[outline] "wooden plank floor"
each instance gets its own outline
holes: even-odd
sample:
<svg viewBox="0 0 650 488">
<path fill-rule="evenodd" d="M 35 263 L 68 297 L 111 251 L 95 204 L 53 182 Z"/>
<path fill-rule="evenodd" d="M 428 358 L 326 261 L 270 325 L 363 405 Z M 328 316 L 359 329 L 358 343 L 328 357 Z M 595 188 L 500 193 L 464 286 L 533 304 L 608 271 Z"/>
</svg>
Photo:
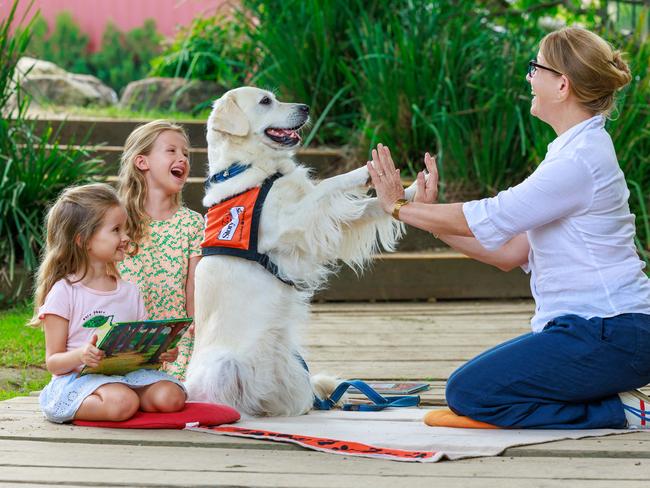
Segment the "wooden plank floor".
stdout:
<svg viewBox="0 0 650 488">
<path fill-rule="evenodd" d="M 323 487 L 341 486 L 470 487 L 650 487 L 650 435 L 643 433 L 557 442 L 509 449 L 502 456 L 431 464 L 413 464 L 337 456 L 309 451 L 291 445 L 179 431 L 104 430 L 49 424 L 42 419 L 35 395 L 0 402 L 0 486 L 63 486 L 196 487 L 200 486 Z M 527 322 L 532 310 L 532 302 L 456 302 L 449 303 L 329 304 L 315 305 L 312 323 L 306 334 L 310 367 L 314 372 L 327 371 L 351 378 L 428 380 L 433 388 L 423 396 L 426 404 L 444 405 L 444 381 L 454 368 L 484 349 L 528 330 Z"/>
</svg>

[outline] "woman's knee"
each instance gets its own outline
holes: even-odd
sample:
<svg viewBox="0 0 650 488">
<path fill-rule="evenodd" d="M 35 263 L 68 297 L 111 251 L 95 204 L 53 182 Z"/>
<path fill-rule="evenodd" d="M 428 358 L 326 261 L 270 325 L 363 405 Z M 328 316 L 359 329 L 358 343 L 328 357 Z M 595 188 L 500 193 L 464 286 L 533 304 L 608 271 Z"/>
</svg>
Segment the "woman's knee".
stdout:
<svg viewBox="0 0 650 488">
<path fill-rule="evenodd" d="M 458 368 L 449 378 L 446 385 L 445 397 L 448 405 L 451 410 L 460 415 L 467 415 L 480 405 L 481 394 L 479 393 L 482 391 L 479 385 L 474 384 L 472 377 L 464 372 L 462 368 Z"/>
</svg>

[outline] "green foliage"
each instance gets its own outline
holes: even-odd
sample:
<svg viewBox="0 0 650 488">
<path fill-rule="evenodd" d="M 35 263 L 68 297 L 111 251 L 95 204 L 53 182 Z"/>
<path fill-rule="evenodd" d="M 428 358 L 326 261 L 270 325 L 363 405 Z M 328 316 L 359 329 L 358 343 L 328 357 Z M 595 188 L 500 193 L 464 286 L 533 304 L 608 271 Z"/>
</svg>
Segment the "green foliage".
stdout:
<svg viewBox="0 0 650 488">
<path fill-rule="evenodd" d="M 353 55 L 350 34 L 358 17 L 366 11 L 374 12 L 383 4 L 383 10 L 387 10 L 386 2 L 374 1 L 362 2 L 358 1 L 348 2 L 337 0 L 289 0 L 276 3 L 271 8 L 265 0 L 245 0 L 242 5 L 259 21 L 252 28 L 250 35 L 260 50 L 260 58 L 253 84 L 277 89 L 279 96 L 286 100 L 294 100 L 309 104 L 317 119 L 311 134 L 304 140 L 307 146 L 314 136 L 319 143 L 348 143 L 350 130 L 359 118 L 360 106 L 345 75 L 345 67 L 352 61 Z"/>
<path fill-rule="evenodd" d="M 14 36 L 10 35 L 12 23 L 13 24 L 18 1 L 15 0 L 6 18 L 0 22 L 0 58 L 2 61 L 0 64 L 0 117 L 6 117 L 8 104 L 13 99 L 19 113 L 23 110 L 26 103 L 22 94 L 13 83 L 14 75 L 17 62 L 26 49 L 29 42 L 29 35 L 27 32 L 33 23 L 33 21 L 27 25 L 26 29 L 18 30 Z M 5 139 L 3 136 L 0 140 Z"/>
<path fill-rule="evenodd" d="M 220 15 L 203 18 L 196 18 L 188 28 L 183 28 L 172 42 L 159 57 L 152 60 L 150 74 L 154 76 L 175 77 L 212 81 L 228 87 L 244 84 L 250 79 L 250 70 L 255 64 L 255 49 L 247 35 L 248 23 L 243 18 Z"/>
<path fill-rule="evenodd" d="M 32 20 L 31 24 L 29 44 L 25 50 L 25 55 L 36 58 L 45 59 L 46 53 L 50 49 L 46 40 L 48 36 L 49 30 L 48 24 L 38 12 Z M 22 33 L 22 29 L 16 29 L 16 35 L 18 36 Z"/>
<path fill-rule="evenodd" d="M 32 314 L 31 304 L 24 303 L 10 310 L 0 311 L 0 352 L 0 367 L 12 367 L 23 368 L 43 364 L 45 355 L 44 346 L 44 334 L 42 329 L 33 328 L 26 325 Z"/>
<path fill-rule="evenodd" d="M 92 118 L 107 118 L 128 119 L 141 120 L 168 119 L 180 122 L 187 120 L 196 120 L 203 121 L 207 120 L 211 110 L 210 108 L 195 113 L 191 113 L 159 109 L 155 110 L 133 110 L 115 105 L 104 107 L 66 107 L 66 113 L 71 117 L 76 116 Z"/>
<path fill-rule="evenodd" d="M 631 191 L 630 204 L 637 218 L 639 252 L 650 255 L 649 144 L 650 55 L 647 38 L 648 8 L 639 9 L 636 32 L 619 34 L 602 1 L 569 0 L 560 2 L 482 0 L 475 2 L 416 0 L 287 0 L 271 4 L 263 0 L 243 0 L 234 15 L 198 18 L 152 61 L 152 75 L 211 80 L 230 88 L 247 83 L 274 89 L 282 99 L 309 103 L 315 120 L 304 143 L 348 144 L 363 158 L 378 141 L 389 145 L 405 173 L 413 173 L 420 168 L 423 151 L 436 151 L 441 167 L 443 198 L 454 199 L 491 195 L 521 180 L 543 159 L 548 144 L 556 137 L 551 128 L 529 114 L 531 89 L 525 80 L 526 62 L 535 55 L 542 35 L 563 23 L 584 25 L 629 54 L 635 79 L 625 91 L 619 104 L 620 116 L 607 123 Z M 119 54 L 131 48 L 121 48 L 106 58 L 105 66 L 122 64 L 131 69 Z M 108 44 L 117 47 L 120 36 L 113 27 Z M 629 12 L 624 11 L 626 24 L 630 24 Z"/>
<path fill-rule="evenodd" d="M 83 33 L 69 12 L 63 12 L 56 16 L 55 25 L 51 34 L 48 36 L 46 41 L 41 38 L 38 42 L 40 49 L 43 49 L 42 53 L 35 52 L 41 59 L 45 59 L 54 63 L 66 70 L 77 73 L 89 73 L 88 58 L 88 46 L 89 40 L 88 36 Z M 31 33 L 35 35 L 43 33 L 43 28 L 39 26 L 39 31 Z"/>
<path fill-rule="evenodd" d="M 629 200 L 630 206 L 636 217 L 637 239 L 637 248 L 646 262 L 650 265 L 650 182 L 650 104 L 650 41 L 640 41 L 647 24 L 650 9 L 646 9 L 637 20 L 635 34 L 625 39 L 620 36 L 609 35 L 611 42 L 626 53 L 633 76 L 632 81 L 618 101 L 616 117 L 608 125 L 608 129 L 612 136 L 616 149 L 619 162 L 624 172 L 631 193 Z"/>
<path fill-rule="evenodd" d="M 59 142 L 59 132 L 50 128 L 41 132 L 36 132 L 34 120 L 28 120 L 26 114 L 29 102 L 18 85 L 11 82 L 17 61 L 23 54 L 29 41 L 29 25 L 12 36 L 10 34 L 17 0 L 9 16 L 0 23 L 0 59 L 7 60 L 0 65 L 0 106 L 4 112 L 0 122 L 0 210 L 0 280 L 11 285 L 13 296 L 0 296 L 0 302 L 14 297 L 20 294 L 28 276 L 16 274 L 16 264 L 21 264 L 24 271 L 29 275 L 38 266 L 38 256 L 43 243 L 42 219 L 47 206 L 65 186 L 88 181 L 100 174 L 99 160 L 91 158 L 86 149 L 61 146 Z M 13 108 L 8 114 L 11 100 Z"/>
<path fill-rule="evenodd" d="M 381 141 L 390 146 L 396 159 L 413 172 L 422 166 L 421 158 L 425 150 L 437 152 L 443 180 L 450 180 L 461 186 L 471 186 L 482 194 L 488 194 L 519 178 L 528 170 L 525 123 L 528 101 L 521 96 L 526 89 L 523 69 L 532 49 L 532 43 L 520 34 L 485 23 L 471 4 L 463 4 L 452 9 L 451 2 L 440 1 L 432 8 L 430 2 L 404 2 L 392 17 L 379 21 L 367 15 L 360 16 L 358 29 L 350 32 L 356 56 L 346 69 L 348 79 L 363 108 L 363 146 L 370 147 Z"/>
<path fill-rule="evenodd" d="M 86 149 L 79 147 L 60 146 L 59 141 L 59 132 L 50 128 L 40 133 L 35 130 L 35 122 L 24 119 L 17 120 L 3 119 L 0 123 L 0 133 L 8 134 L 0 143 L 0 158 L 2 170 L 0 179 L 0 270 L 11 282 L 15 276 L 15 264 L 22 263 L 24 271 L 31 272 L 37 268 L 39 252 L 44 243 L 42 226 L 44 214 L 49 203 L 67 186 L 89 182 L 101 174 L 100 161 L 91 157 Z M 21 291 L 19 286 L 14 288 L 16 292 Z"/>
<path fill-rule="evenodd" d="M 33 391 L 41 390 L 50 379 L 50 374 L 44 369 L 45 347 L 43 330 L 31 328 L 25 325 L 31 316 L 31 308 L 27 303 L 13 309 L 0 312 L 0 401 L 17 396 L 26 395 Z"/>
<path fill-rule="evenodd" d="M 282 98 L 311 104 L 316 120 L 305 142 L 350 143 L 366 158 L 370 147 L 381 141 L 390 146 L 400 166 L 412 174 L 422 166 L 422 154 L 427 150 L 437 153 L 441 170 L 443 198 L 457 199 L 490 195 L 520 181 L 543 159 L 548 144 L 556 137 L 551 128 L 530 115 L 530 87 L 525 80 L 526 62 L 535 55 L 541 37 L 558 25 L 580 23 L 631 54 L 632 70 L 640 76 L 629 86 L 620 105 L 621 117 L 608 124 L 632 193 L 630 203 L 637 216 L 639 252 L 648 253 L 650 236 L 648 189 L 650 173 L 648 166 L 650 115 L 648 111 L 648 41 L 641 42 L 640 32 L 626 39 L 615 33 L 601 2 L 570 1 L 542 3 L 531 0 L 464 2 L 449 0 L 398 0 L 391 2 L 352 0 L 286 0 L 270 8 L 264 0 L 245 0 L 242 4 L 247 13 L 258 20 L 250 35 L 261 52 L 253 83 L 277 89 Z"/>
<path fill-rule="evenodd" d="M 90 61 L 93 73 L 105 83 L 119 91 L 130 82 L 144 78 L 148 73 L 152 59 L 160 52 L 160 43 L 163 39 L 161 35 L 157 33 L 155 21 L 151 19 L 147 19 L 142 27 L 123 33 L 111 21 L 107 25 L 102 38 L 101 50 L 91 56 Z"/>
<path fill-rule="evenodd" d="M 155 20 L 147 19 L 142 26 L 127 32 L 122 32 L 111 21 L 107 23 L 102 39 L 100 50 L 94 53 L 88 52 L 89 37 L 83 34 L 69 12 L 62 12 L 56 17 L 54 29 L 49 33 L 47 22 L 38 15 L 34 19 L 31 31 L 31 39 L 25 54 L 33 57 L 50 61 L 71 72 L 94 75 L 118 92 L 130 82 L 145 77 L 150 69 L 151 60 L 160 53 L 162 37 L 156 30 Z"/>
</svg>

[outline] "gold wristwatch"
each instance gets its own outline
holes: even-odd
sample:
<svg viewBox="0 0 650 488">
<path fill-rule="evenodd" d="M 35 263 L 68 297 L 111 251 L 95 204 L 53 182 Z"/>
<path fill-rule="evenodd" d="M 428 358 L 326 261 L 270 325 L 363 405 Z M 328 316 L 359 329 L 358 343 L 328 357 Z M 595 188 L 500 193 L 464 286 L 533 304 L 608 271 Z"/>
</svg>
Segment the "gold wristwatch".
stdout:
<svg viewBox="0 0 650 488">
<path fill-rule="evenodd" d="M 399 220 L 399 214 L 401 207 L 411 202 L 408 200 L 402 198 L 397 200 L 394 204 L 394 205 L 392 213 L 392 217 L 397 220 Z"/>
</svg>

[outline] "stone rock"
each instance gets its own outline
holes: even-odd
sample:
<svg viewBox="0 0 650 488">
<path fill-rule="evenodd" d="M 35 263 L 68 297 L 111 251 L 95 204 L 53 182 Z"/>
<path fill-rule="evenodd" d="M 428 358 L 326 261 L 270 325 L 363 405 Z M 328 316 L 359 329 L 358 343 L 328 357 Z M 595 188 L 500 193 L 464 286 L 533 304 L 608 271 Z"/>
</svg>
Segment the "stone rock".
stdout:
<svg viewBox="0 0 650 488">
<path fill-rule="evenodd" d="M 64 69 L 49 61 L 28 57 L 21 57 L 16 64 L 16 71 L 17 79 L 20 83 L 25 76 L 33 76 L 54 75 L 65 76 L 67 73 Z"/>
<path fill-rule="evenodd" d="M 17 64 L 15 78 L 25 92 L 29 93 L 36 104 L 71 105 L 80 106 L 95 105 L 104 106 L 115 105 L 118 101 L 117 93 L 94 76 L 70 73 L 50 62 L 26 57 L 22 57 Z"/>
<path fill-rule="evenodd" d="M 125 88 L 119 103 L 121 107 L 133 110 L 171 110 L 185 112 L 190 112 L 209 107 L 213 100 L 219 97 L 228 90 L 217 83 L 199 80 L 187 80 L 183 78 L 173 78 L 151 77 L 129 83 Z"/>
</svg>

